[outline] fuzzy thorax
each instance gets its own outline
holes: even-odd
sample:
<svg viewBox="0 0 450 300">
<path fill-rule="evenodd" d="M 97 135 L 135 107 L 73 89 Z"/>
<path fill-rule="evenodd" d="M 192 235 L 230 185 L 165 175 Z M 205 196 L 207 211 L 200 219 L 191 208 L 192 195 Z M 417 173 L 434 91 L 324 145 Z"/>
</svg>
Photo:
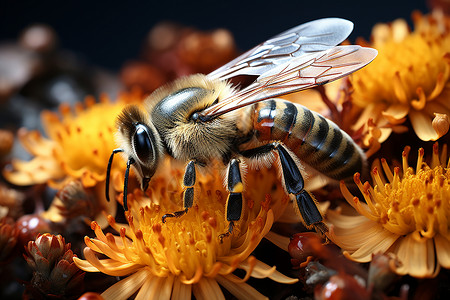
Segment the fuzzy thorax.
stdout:
<svg viewBox="0 0 450 300">
<path fill-rule="evenodd" d="M 221 100 L 233 93 L 231 86 L 224 81 L 212 80 L 203 75 L 199 74 L 179 79 L 172 84 L 155 91 L 149 98 L 148 102 L 151 119 L 159 133 L 170 154 L 177 159 L 185 161 L 193 159 L 200 162 L 207 162 L 214 159 L 223 157 L 229 153 L 237 132 L 235 114 L 228 114 L 207 122 L 195 121 L 192 115 L 199 112 Z"/>
</svg>

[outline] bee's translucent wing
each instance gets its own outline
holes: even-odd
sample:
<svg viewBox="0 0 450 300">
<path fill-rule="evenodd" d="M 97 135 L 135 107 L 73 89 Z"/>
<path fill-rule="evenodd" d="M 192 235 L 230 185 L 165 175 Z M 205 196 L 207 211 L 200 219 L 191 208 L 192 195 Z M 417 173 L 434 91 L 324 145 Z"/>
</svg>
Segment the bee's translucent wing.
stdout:
<svg viewBox="0 0 450 300">
<path fill-rule="evenodd" d="M 353 29 L 353 23 L 347 20 L 336 18 L 326 18 L 313 21 L 300 25 L 281 33 L 248 51 L 230 62 L 209 74 L 208 77 L 215 79 L 219 78 L 224 79 L 228 79 L 240 75 L 260 75 L 279 65 L 284 63 L 294 57 L 298 57 L 308 53 L 326 50 L 340 43 L 346 39 Z"/>
<path fill-rule="evenodd" d="M 332 81 L 347 75 L 363 67 L 374 59 L 377 54 L 377 50 L 354 45 L 336 46 L 327 50 L 305 54 L 301 56 L 292 58 L 280 65 L 274 67 L 259 76 L 256 81 L 247 87 L 214 105 L 202 111 L 199 115 L 205 120 L 213 118 L 236 109 L 270 98 L 299 91 Z"/>
</svg>

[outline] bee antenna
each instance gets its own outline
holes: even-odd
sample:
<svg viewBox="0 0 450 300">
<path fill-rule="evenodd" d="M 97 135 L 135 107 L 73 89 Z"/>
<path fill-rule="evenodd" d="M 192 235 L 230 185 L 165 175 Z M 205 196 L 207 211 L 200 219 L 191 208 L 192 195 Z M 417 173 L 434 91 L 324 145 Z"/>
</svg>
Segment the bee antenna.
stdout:
<svg viewBox="0 0 450 300">
<path fill-rule="evenodd" d="M 124 150 L 120 148 L 118 148 L 113 150 L 108 162 L 106 177 L 105 195 L 108 202 L 110 201 L 109 191 L 110 181 L 110 175 L 113 159 L 113 158 L 115 154 L 120 152 L 124 152 Z"/>
<path fill-rule="evenodd" d="M 131 157 L 130 156 L 127 162 L 127 166 L 125 174 L 124 186 L 123 193 L 123 206 L 125 211 L 129 210 L 128 209 L 127 202 L 127 194 L 128 182 L 129 172 L 131 164 L 135 163 L 135 160 Z"/>
</svg>

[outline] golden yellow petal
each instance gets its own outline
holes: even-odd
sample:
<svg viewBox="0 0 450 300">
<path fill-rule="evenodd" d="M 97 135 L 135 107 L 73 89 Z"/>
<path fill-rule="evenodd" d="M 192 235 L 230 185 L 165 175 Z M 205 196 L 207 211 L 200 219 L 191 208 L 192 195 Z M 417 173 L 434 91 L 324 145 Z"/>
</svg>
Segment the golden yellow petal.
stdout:
<svg viewBox="0 0 450 300">
<path fill-rule="evenodd" d="M 394 104 L 389 106 L 386 110 L 382 112 L 383 116 L 389 121 L 389 123 L 396 125 L 400 124 L 404 122 L 405 118 L 408 114 L 409 110 L 409 106 L 406 104 Z"/>
<path fill-rule="evenodd" d="M 166 278 L 162 278 L 163 280 L 163 282 L 159 292 L 159 299 L 171 299 L 172 290 L 174 285 L 175 276 L 170 275 Z"/>
<path fill-rule="evenodd" d="M 154 278 L 149 270 L 145 268 L 141 268 L 140 270 L 133 274 L 121 280 L 109 288 L 104 292 L 100 295 L 106 300 L 119 300 L 123 299 L 123 300 L 127 299 L 132 295 L 143 285 L 145 281 L 150 281 L 154 280 Z"/>
<path fill-rule="evenodd" d="M 145 281 L 138 293 L 135 300 L 145 300 L 149 299 L 150 300 L 154 299 L 159 300 L 170 300 L 173 282 L 173 276 L 168 277 L 154 277 L 153 280 L 149 280 Z"/>
<path fill-rule="evenodd" d="M 444 55 L 444 60 L 446 63 L 445 68 L 445 72 L 440 72 L 437 76 L 436 80 L 436 84 L 433 90 L 430 94 L 428 100 L 431 101 L 439 97 L 444 89 L 448 81 L 449 71 L 449 60 L 447 55 Z"/>
<path fill-rule="evenodd" d="M 197 300 L 225 300 L 225 298 L 221 290 L 219 285 L 215 279 L 209 278 L 202 278 L 199 282 L 193 285 L 193 293 Z"/>
<path fill-rule="evenodd" d="M 400 71 L 396 71 L 393 78 L 392 85 L 394 93 L 398 101 L 403 104 L 407 104 L 408 102 L 408 94 L 407 96 L 408 91 L 406 87 L 405 86 L 404 82 L 400 75 Z"/>
<path fill-rule="evenodd" d="M 245 277 L 239 280 L 241 281 L 238 282 L 246 282 L 250 277 L 251 276 L 255 275 L 254 268 L 255 267 L 258 260 L 253 256 L 250 256 L 244 261 L 239 264 L 238 267 L 244 269 L 246 272 Z M 256 277 L 259 278 L 264 278 L 268 276 L 263 276 L 265 277 Z M 276 267 L 274 265 L 273 269 L 274 271 Z"/>
<path fill-rule="evenodd" d="M 386 24 L 382 23 L 379 23 L 374 25 L 372 29 L 371 36 L 373 40 L 374 46 L 377 48 L 381 47 L 387 41 L 391 39 L 392 32 L 390 27 Z"/>
<path fill-rule="evenodd" d="M 403 19 L 396 19 L 391 23 L 392 33 L 392 39 L 397 42 L 401 42 L 402 41 L 408 36 L 410 31 L 408 23 Z"/>
<path fill-rule="evenodd" d="M 365 107 L 356 123 L 352 126 L 352 129 L 357 130 L 363 126 L 367 126 L 367 122 L 371 117 L 375 123 L 378 124 L 380 120 L 378 118 L 387 107 L 385 103 L 379 102 L 370 102 Z"/>
<path fill-rule="evenodd" d="M 21 127 L 18 132 L 18 138 L 22 145 L 28 152 L 34 156 L 39 157 L 52 157 L 56 146 L 56 143 L 52 140 L 43 137 L 39 131 L 35 130 L 29 131 Z"/>
<path fill-rule="evenodd" d="M 437 234 L 434 238 L 434 239 L 436 250 L 437 257 L 439 264 L 445 268 L 450 268 L 450 241 L 446 239 L 446 238 L 439 234 Z"/>
<path fill-rule="evenodd" d="M 92 240 L 94 240 L 88 237 L 89 236 L 85 236 L 84 240 L 87 247 L 88 247 L 92 250 L 98 253 L 104 254 L 103 253 L 92 241 Z"/>
<path fill-rule="evenodd" d="M 427 103 L 427 105 L 424 110 L 430 117 L 437 113 L 443 114 L 450 115 L 450 101 L 447 101 L 448 97 L 447 95 L 444 99 L 444 101 L 435 101 Z"/>
<path fill-rule="evenodd" d="M 84 241 L 89 241 L 97 247 L 100 251 L 102 253 L 106 255 L 112 259 L 118 261 L 125 263 L 129 262 L 122 253 L 119 253 L 110 248 L 108 245 L 103 242 L 96 239 L 87 239 Z M 88 243 L 85 244 L 89 247 L 92 248 Z"/>
<path fill-rule="evenodd" d="M 219 262 L 215 262 L 211 268 L 210 267 L 209 271 L 204 273 L 203 276 L 208 277 L 215 277 L 220 271 L 222 269 L 223 263 Z"/>
<path fill-rule="evenodd" d="M 327 213 L 327 220 L 336 227 L 336 232 L 342 228 L 345 232 L 349 233 L 348 229 L 353 232 L 358 232 L 360 231 L 359 227 L 362 226 L 367 227 L 371 227 L 374 221 L 370 220 L 363 216 L 359 215 L 351 216 L 342 214 L 338 212 L 330 209 Z"/>
<path fill-rule="evenodd" d="M 174 280 L 172 292 L 172 300 L 190 300 L 192 295 L 192 285 L 188 285 L 184 284 L 176 277 Z"/>
<path fill-rule="evenodd" d="M 59 172 L 55 171 L 61 169 L 59 165 L 54 161 L 48 159 L 44 157 L 37 157 L 32 160 L 28 162 L 25 162 L 17 160 L 13 160 L 11 164 L 12 164 L 13 170 L 9 170 L 7 169 L 3 170 L 3 174 L 8 181 L 18 185 L 29 185 L 45 183 L 50 179 L 60 179 L 63 175 L 63 171 Z"/>
<path fill-rule="evenodd" d="M 234 260 L 242 261 L 246 259 L 253 251 L 259 243 L 260 241 L 270 230 L 274 221 L 274 215 L 272 209 L 267 210 L 267 214 L 265 222 L 263 221 L 264 227 L 260 229 L 257 236 L 247 235 L 245 240 L 240 247 L 234 248 L 232 250 L 227 256 L 220 257 L 216 260 L 231 264 Z M 254 221 L 257 222 L 257 220 Z"/>
<path fill-rule="evenodd" d="M 383 229 L 382 231 L 379 229 L 377 234 L 367 234 L 365 244 L 361 247 L 352 253 L 350 255 L 353 260 L 360 262 L 367 262 L 371 261 L 373 254 L 380 253 L 385 253 L 394 243 L 400 236 Z"/>
<path fill-rule="evenodd" d="M 85 260 L 83 260 L 77 257 L 73 257 L 73 260 L 77 267 L 84 271 L 89 272 L 98 272 L 98 270 L 96 267 L 92 266 L 92 264 Z"/>
<path fill-rule="evenodd" d="M 187 279 L 184 273 L 179 276 L 181 282 L 184 284 L 191 284 L 198 283 L 201 279 L 203 275 L 203 267 L 200 265 L 198 265 L 195 274 L 191 277 L 193 278 Z"/>
<path fill-rule="evenodd" d="M 274 281 L 285 284 L 293 284 L 299 281 L 298 280 L 297 278 L 292 278 L 284 275 L 276 270 L 269 276 L 268 277 Z"/>
<path fill-rule="evenodd" d="M 222 286 L 231 293 L 238 299 L 269 299 L 260 293 L 255 289 L 249 285 L 245 283 L 235 283 L 239 278 L 233 274 L 229 274 L 225 276 L 217 276 L 216 279 L 219 283 Z"/>
<path fill-rule="evenodd" d="M 380 224 L 367 220 L 368 221 L 356 228 L 348 228 L 348 230 L 343 229 L 336 226 L 330 226 L 330 230 L 328 237 L 338 246 L 351 252 L 357 251 L 357 250 L 362 248 L 365 250 L 361 250 L 357 253 L 364 253 L 363 257 L 367 258 L 368 252 L 373 245 L 370 243 L 376 243 L 383 242 L 379 240 L 384 238 L 389 239 L 385 242 L 391 245 L 398 236 L 398 235 L 393 234 L 383 228 Z M 360 254 L 357 254 L 358 259 L 361 259 Z"/>
<path fill-rule="evenodd" d="M 144 300 L 151 299 L 156 295 L 151 294 L 150 291 L 151 286 L 155 284 L 155 282 L 160 282 L 158 281 L 162 278 L 156 277 L 155 277 L 151 279 L 153 280 L 148 280 L 144 281 L 144 282 L 135 298 L 135 300 Z"/>
<path fill-rule="evenodd" d="M 114 260 L 108 259 L 99 260 L 95 254 L 90 248 L 86 247 L 84 250 L 84 254 L 87 260 L 96 268 L 101 272 L 113 276 L 124 276 L 132 273 L 136 271 L 142 267 L 142 266 L 132 263 L 125 264 Z"/>
<path fill-rule="evenodd" d="M 388 138 L 391 134 L 393 130 L 391 129 L 393 128 L 380 128 L 381 135 L 378 139 L 378 142 L 382 143 L 388 139 Z"/>
<path fill-rule="evenodd" d="M 290 238 L 278 234 L 271 231 L 265 235 L 265 238 L 269 240 L 272 243 L 277 246 L 281 249 L 285 251 L 288 251 L 288 246 L 290 242 Z"/>
<path fill-rule="evenodd" d="M 271 267 L 268 265 L 258 260 L 256 260 L 256 262 L 251 273 L 251 276 L 255 278 L 260 278 L 258 279 L 266 278 L 268 277 L 274 281 L 286 284 L 290 284 L 295 283 L 299 280 L 297 279 L 288 277 L 277 271 L 275 266 Z M 247 259 L 238 266 L 248 271 L 250 270 L 249 264 Z"/>
<path fill-rule="evenodd" d="M 103 259 L 98 261 L 102 264 L 102 267 L 106 269 L 111 269 L 112 272 L 117 269 L 130 267 L 132 266 L 136 266 L 136 269 L 141 267 L 140 266 L 133 263 L 129 263 L 125 264 L 119 261 L 117 261 L 109 259 Z M 101 271 L 87 260 L 83 260 L 76 257 L 74 257 L 74 261 L 77 266 L 81 269 L 88 272 L 98 272 Z"/>
<path fill-rule="evenodd" d="M 432 126 L 432 118 L 421 111 L 411 110 L 409 116 L 411 123 L 416 134 L 421 140 L 425 141 L 436 140 L 439 138 L 439 134 L 436 132 Z"/>
<path fill-rule="evenodd" d="M 410 234 L 401 239 L 393 250 L 402 264 L 396 270 L 397 274 L 403 275 L 408 274 L 414 277 L 433 277 L 437 275 L 436 270 L 440 267 L 435 264 L 434 244 L 432 239 L 424 239 L 419 242 L 415 240 L 412 234 Z"/>
<path fill-rule="evenodd" d="M 421 110 L 424 109 L 427 100 L 426 97 L 425 93 L 422 87 L 418 86 L 420 87 L 417 87 L 416 91 L 418 98 L 419 99 L 412 99 L 410 103 L 413 108 L 417 110 Z"/>
</svg>

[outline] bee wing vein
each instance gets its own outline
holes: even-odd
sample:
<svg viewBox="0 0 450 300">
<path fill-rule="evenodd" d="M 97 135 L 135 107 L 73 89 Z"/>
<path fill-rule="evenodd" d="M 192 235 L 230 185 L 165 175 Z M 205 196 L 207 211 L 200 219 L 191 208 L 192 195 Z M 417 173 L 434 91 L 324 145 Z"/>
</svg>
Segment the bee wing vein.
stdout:
<svg viewBox="0 0 450 300">
<path fill-rule="evenodd" d="M 347 75 L 363 67 L 375 58 L 377 51 L 373 49 L 354 45 L 348 46 L 337 46 L 327 50 L 303 55 L 292 59 L 267 71 L 259 76 L 254 83 L 225 99 L 201 112 L 201 116 L 215 117 L 242 107 L 248 105 L 273 97 L 295 92 L 309 88 L 335 80 Z"/>
<path fill-rule="evenodd" d="M 215 79 L 219 78 L 224 79 L 228 79 L 240 75 L 259 75 L 289 60 L 293 57 L 298 57 L 307 53 L 321 51 L 328 49 L 342 42 L 351 32 L 353 28 L 353 23 L 347 20 L 336 18 L 326 18 L 309 22 L 290 29 L 264 42 L 243 54 L 235 59 L 209 74 L 208 77 Z"/>
</svg>

